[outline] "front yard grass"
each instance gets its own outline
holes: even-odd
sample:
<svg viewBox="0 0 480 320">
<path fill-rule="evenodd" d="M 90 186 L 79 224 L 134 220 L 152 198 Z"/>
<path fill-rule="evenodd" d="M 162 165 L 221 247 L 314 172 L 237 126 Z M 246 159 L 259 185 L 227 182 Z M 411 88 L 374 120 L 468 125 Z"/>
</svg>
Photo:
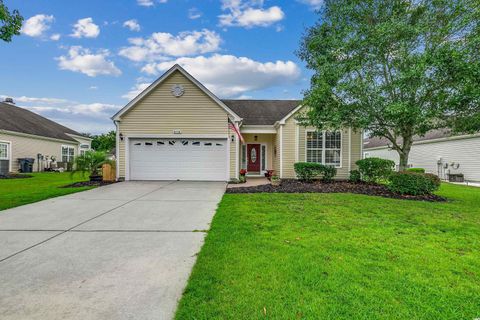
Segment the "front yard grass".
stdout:
<svg viewBox="0 0 480 320">
<path fill-rule="evenodd" d="M 46 172 L 44 173 L 33 173 L 33 178 L 13 179 L 0 179 L 0 210 L 6 209 L 55 197 L 91 189 L 91 187 L 69 188 L 61 188 L 61 187 L 75 182 L 84 181 L 88 178 L 77 174 L 72 177 L 69 172 L 58 173 L 54 172 Z"/>
<path fill-rule="evenodd" d="M 480 317 L 480 188 L 443 184 L 438 194 L 449 198 L 448 203 L 434 203 L 393 199 L 351 194 L 226 194 L 221 202 L 176 314 L 177 319 L 461 319 L 473 320 Z"/>
</svg>

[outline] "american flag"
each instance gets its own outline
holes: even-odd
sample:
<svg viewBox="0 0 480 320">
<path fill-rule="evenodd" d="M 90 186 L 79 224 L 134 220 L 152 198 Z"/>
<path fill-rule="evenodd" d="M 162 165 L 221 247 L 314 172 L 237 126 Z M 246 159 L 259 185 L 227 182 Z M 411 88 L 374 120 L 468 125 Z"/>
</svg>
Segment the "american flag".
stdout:
<svg viewBox="0 0 480 320">
<path fill-rule="evenodd" d="M 237 135 L 242 143 L 242 144 L 246 142 L 245 141 L 239 130 L 236 125 L 229 120 L 228 123 L 228 128 L 234 131 Z"/>
</svg>

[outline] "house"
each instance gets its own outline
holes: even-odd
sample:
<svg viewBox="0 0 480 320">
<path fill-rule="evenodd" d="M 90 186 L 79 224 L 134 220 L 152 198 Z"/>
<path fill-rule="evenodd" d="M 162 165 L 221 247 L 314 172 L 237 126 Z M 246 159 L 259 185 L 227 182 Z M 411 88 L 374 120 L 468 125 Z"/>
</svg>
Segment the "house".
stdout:
<svg viewBox="0 0 480 320">
<path fill-rule="evenodd" d="M 415 167 L 424 168 L 427 172 L 436 174 L 442 179 L 447 179 L 449 174 L 464 174 L 465 180 L 472 181 L 480 181 L 480 134 L 464 135 L 453 135 L 447 130 L 432 130 L 422 137 L 415 137 L 409 156 L 409 167 Z M 393 160 L 398 166 L 399 162 L 399 157 L 397 152 L 389 148 L 387 139 L 376 138 L 366 139 L 364 145 L 364 157 L 376 157 Z"/>
<path fill-rule="evenodd" d="M 305 128 L 297 122 L 296 115 L 304 109 L 297 100 L 221 100 L 183 69 L 180 65 L 175 65 L 112 117 L 117 129 L 117 178 L 128 180 L 201 180 L 224 181 L 239 178 L 239 169 L 246 168 L 249 176 L 261 176 L 268 170 L 274 170 L 276 175 L 282 178 L 295 178 L 294 163 L 307 161 L 323 163 L 336 166 L 338 170 L 337 178 L 342 179 L 348 178 L 350 170 L 355 168 L 355 163 L 362 155 L 362 133 L 347 129 L 337 132 L 318 132 L 313 128 Z M 244 143 L 239 137 L 237 130 L 244 137 Z"/>
<path fill-rule="evenodd" d="M 7 98 L 5 102 L 0 102 L 0 174 L 20 171 L 18 158 L 30 158 L 34 159 L 33 171 L 42 171 L 55 159 L 60 166 L 65 166 L 67 162 L 72 162 L 74 157 L 90 149 L 91 139 L 82 135 L 77 132 L 25 109 L 15 105 L 12 99 Z"/>
</svg>

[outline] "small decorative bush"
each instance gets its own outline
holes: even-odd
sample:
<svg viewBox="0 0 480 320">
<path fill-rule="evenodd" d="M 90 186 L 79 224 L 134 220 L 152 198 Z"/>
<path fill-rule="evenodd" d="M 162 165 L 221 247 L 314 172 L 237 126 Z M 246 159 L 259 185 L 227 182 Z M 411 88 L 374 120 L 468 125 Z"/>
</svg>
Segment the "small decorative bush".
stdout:
<svg viewBox="0 0 480 320">
<path fill-rule="evenodd" d="M 395 163 L 393 162 L 395 161 L 372 157 L 359 160 L 356 163 L 359 169 L 358 169 L 361 175 L 361 179 L 366 182 L 378 182 L 387 179 L 394 171 Z"/>
<path fill-rule="evenodd" d="M 294 164 L 294 168 L 297 176 L 302 181 L 310 182 L 314 179 L 321 175 L 323 181 L 328 182 L 332 181 L 337 173 L 337 169 L 332 166 L 327 166 L 317 163 L 299 162 Z"/>
<path fill-rule="evenodd" d="M 323 173 L 323 175 L 322 180 L 325 182 L 331 182 L 336 175 L 337 173 L 337 169 L 333 166 L 327 166 L 323 165 L 322 168 L 321 173 Z"/>
<path fill-rule="evenodd" d="M 409 172 L 424 173 L 425 173 L 425 169 L 423 168 L 408 168 L 407 171 Z"/>
<path fill-rule="evenodd" d="M 361 174 L 359 170 L 351 170 L 350 172 L 349 181 L 353 183 L 357 183 L 361 181 Z"/>
<path fill-rule="evenodd" d="M 245 176 L 247 174 L 247 170 L 245 169 L 241 169 L 239 172 L 240 176 Z"/>
<path fill-rule="evenodd" d="M 316 177 L 320 174 L 322 166 L 321 164 L 316 163 L 300 162 L 299 162 L 294 164 L 294 169 L 296 174 L 298 178 L 299 179 L 303 181 L 310 182 Z"/>
<path fill-rule="evenodd" d="M 405 171 L 391 174 L 389 178 L 389 183 L 388 187 L 390 191 L 401 194 L 414 195 L 423 195 L 430 194 L 439 189 L 440 183 L 440 179 L 432 174 L 425 174 L 413 172 Z"/>
</svg>

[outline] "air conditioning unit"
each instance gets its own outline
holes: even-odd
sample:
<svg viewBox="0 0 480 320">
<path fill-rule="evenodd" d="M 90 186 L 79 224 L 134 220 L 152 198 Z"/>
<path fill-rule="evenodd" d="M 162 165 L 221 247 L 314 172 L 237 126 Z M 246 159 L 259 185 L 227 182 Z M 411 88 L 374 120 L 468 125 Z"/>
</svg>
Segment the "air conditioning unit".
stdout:
<svg viewBox="0 0 480 320">
<path fill-rule="evenodd" d="M 0 160 L 0 175 L 7 175 L 9 172 L 9 160 Z"/>
</svg>

